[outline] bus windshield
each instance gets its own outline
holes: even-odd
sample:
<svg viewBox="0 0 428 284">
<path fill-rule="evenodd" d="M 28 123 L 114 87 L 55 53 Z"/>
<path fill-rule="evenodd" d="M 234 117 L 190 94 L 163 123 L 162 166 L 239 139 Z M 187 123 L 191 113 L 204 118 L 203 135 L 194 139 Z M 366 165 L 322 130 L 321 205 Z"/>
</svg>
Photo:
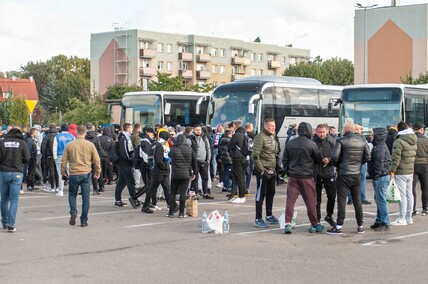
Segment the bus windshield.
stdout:
<svg viewBox="0 0 428 284">
<path fill-rule="evenodd" d="M 142 125 L 149 125 L 153 126 L 161 123 L 161 98 L 159 95 L 151 94 L 145 94 L 142 96 L 135 96 L 131 95 L 127 96 L 124 96 L 122 101 L 124 121 L 133 124 L 139 123 Z"/>
<path fill-rule="evenodd" d="M 375 89 L 367 88 L 361 88 L 359 89 L 347 89 L 343 90 L 341 115 L 340 116 L 341 121 L 340 126 L 344 124 L 346 120 L 351 119 L 356 123 L 362 124 L 365 129 L 368 130 L 378 127 L 386 128 L 389 125 L 396 125 L 400 118 L 400 110 L 402 93 L 400 88 L 379 88 Z"/>
<path fill-rule="evenodd" d="M 197 100 L 182 99 L 172 98 L 165 98 L 165 103 L 170 103 L 171 107 L 170 114 L 165 116 L 165 123 L 169 126 L 175 126 L 179 124 L 183 126 L 188 125 L 192 126 L 196 124 L 206 123 L 206 116 L 208 101 L 202 102 L 200 108 L 200 114 L 196 114 L 196 108 Z"/>
<path fill-rule="evenodd" d="M 248 111 L 249 100 L 255 93 L 250 91 L 244 90 L 246 91 L 233 90 L 235 91 L 215 92 L 213 93 L 211 102 L 209 119 L 208 122 L 210 125 L 214 127 L 221 123 L 222 124 L 230 122 L 236 120 L 241 120 L 243 125 L 247 123 L 252 123 L 257 130 L 256 123 L 256 114 L 249 114 Z M 258 106 L 257 108 L 258 102 L 257 100 L 255 103 L 255 111 L 257 112 Z"/>
</svg>

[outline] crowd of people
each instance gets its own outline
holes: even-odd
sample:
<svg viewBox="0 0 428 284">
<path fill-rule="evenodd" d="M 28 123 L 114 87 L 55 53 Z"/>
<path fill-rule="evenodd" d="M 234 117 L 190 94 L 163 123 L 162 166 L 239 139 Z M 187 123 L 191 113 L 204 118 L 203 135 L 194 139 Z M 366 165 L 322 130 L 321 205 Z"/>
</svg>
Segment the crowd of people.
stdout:
<svg viewBox="0 0 428 284">
<path fill-rule="evenodd" d="M 325 220 L 331 227 L 327 234 L 342 234 L 347 204 L 353 204 L 357 223 L 357 233 L 364 233 L 362 204 L 370 204 L 365 195 L 366 173 L 372 178 L 377 208 L 376 220 L 370 227 L 376 231 L 390 230 L 390 225 L 413 225 L 412 217 L 416 215 L 416 182 L 420 181 L 422 192 L 422 215 L 428 214 L 428 138 L 424 136 L 424 126 L 417 122 L 412 127 L 403 122 L 388 129 L 374 128 L 370 139 L 363 137 L 362 126 L 349 121 L 344 124 L 341 137 L 337 135 L 336 129 L 325 124 L 317 125 L 314 130 L 308 122 L 290 126 L 286 143 L 280 146 L 274 118 L 266 118 L 257 136 L 251 123 L 242 126 L 242 121 L 232 121 L 227 125 L 219 124 L 214 128 L 202 125 L 169 127 L 157 124 L 154 128 L 126 123 L 121 127 L 108 126 L 96 129 L 92 123 L 78 126 L 74 124 L 35 126 L 29 129 L 10 125 L 4 132 L 0 132 L 0 167 L 1 211 L 3 228 L 14 232 L 19 195 L 43 185 L 43 191 L 56 194 L 59 198 L 64 196 L 64 186 L 68 184 L 70 215 L 69 225 L 75 225 L 78 212 L 76 204 L 77 195 L 82 194 L 82 208 L 80 223 L 82 227 L 88 226 L 89 201 L 91 192 L 98 195 L 105 191 L 105 185 L 115 183 L 115 207 L 123 207 L 129 204 L 136 209 L 141 207 L 141 213 L 152 214 L 161 209 L 157 200 L 164 198 L 168 208 L 167 217 L 185 218 L 185 202 L 188 197 L 214 199 L 212 192 L 214 183 L 233 205 L 247 203 L 252 176 L 256 175 L 255 210 L 254 226 L 261 228 L 280 224 L 272 211 L 276 188 L 287 177 L 287 192 L 284 233 L 292 234 L 292 221 L 296 199 L 301 195 L 305 203 L 310 224 L 309 233 L 323 232 L 321 207 L 323 191 L 327 198 Z M 386 191 L 391 179 L 395 180 L 401 196 L 399 219 L 390 223 L 386 198 Z M 122 201 L 122 192 L 126 186 L 129 194 L 128 202 Z M 334 219 L 335 204 L 338 216 Z M 263 218 L 263 205 L 265 205 L 265 218 Z M 145 200 L 138 199 L 145 194 Z M 284 150 L 280 158 L 281 146 Z"/>
</svg>

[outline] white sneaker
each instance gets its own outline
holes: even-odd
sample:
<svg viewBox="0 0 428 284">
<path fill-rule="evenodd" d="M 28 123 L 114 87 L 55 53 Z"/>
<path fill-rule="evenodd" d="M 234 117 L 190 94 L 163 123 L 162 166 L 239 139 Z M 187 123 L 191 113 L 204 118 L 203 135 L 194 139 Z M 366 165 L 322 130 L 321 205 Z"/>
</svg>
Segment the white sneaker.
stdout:
<svg viewBox="0 0 428 284">
<path fill-rule="evenodd" d="M 407 219 L 407 224 L 409 225 L 413 225 L 414 223 L 412 218 L 411 217 L 408 221 Z"/>
<path fill-rule="evenodd" d="M 55 192 L 59 192 L 60 191 L 58 187 L 57 189 L 56 187 Z"/>
<path fill-rule="evenodd" d="M 61 197 L 63 197 L 63 191 L 58 191 L 56 194 L 56 196 Z"/>
<path fill-rule="evenodd" d="M 216 187 L 221 188 L 225 187 L 224 186 L 223 182 L 221 182 L 217 184 Z"/>
<path fill-rule="evenodd" d="M 24 190 L 21 189 L 20 191 L 20 195 L 23 195 L 24 194 Z"/>
<path fill-rule="evenodd" d="M 235 198 L 230 201 L 231 203 L 236 204 L 242 204 L 246 202 L 246 198 L 244 197 L 242 198 Z"/>
<path fill-rule="evenodd" d="M 56 192 L 55 189 L 51 188 L 46 191 L 50 193 L 55 193 Z"/>
<path fill-rule="evenodd" d="M 160 207 L 156 205 L 151 204 L 151 205 L 148 206 L 153 210 L 157 211 L 161 211 L 161 207 Z"/>
<path fill-rule="evenodd" d="M 395 226 L 402 226 L 407 225 L 407 222 L 406 221 L 399 218 L 394 221 L 390 223 L 390 225 Z"/>
<path fill-rule="evenodd" d="M 44 192 L 50 192 L 51 188 L 49 187 L 51 186 L 45 185 L 43 189 Z"/>
</svg>

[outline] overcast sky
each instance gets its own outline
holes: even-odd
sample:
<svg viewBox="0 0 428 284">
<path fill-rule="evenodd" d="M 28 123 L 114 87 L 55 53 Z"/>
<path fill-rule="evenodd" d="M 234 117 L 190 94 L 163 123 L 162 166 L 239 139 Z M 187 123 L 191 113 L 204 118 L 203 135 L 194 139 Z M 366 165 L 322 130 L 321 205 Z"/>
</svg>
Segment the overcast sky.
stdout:
<svg viewBox="0 0 428 284">
<path fill-rule="evenodd" d="M 90 33 L 113 31 L 113 22 L 123 26 L 128 21 L 131 29 L 138 29 L 163 32 L 212 36 L 238 39 L 246 41 L 252 41 L 259 36 L 262 42 L 282 46 L 289 44 L 299 48 L 309 49 L 312 57 L 320 56 L 324 59 L 335 57 L 353 60 L 353 21 L 355 10 L 355 4 L 389 6 L 391 0 L 375 0 L 371 1 L 359 0 L 247 0 L 168 0 L 102 0 L 0 0 L 0 71 L 20 70 L 20 65 L 25 65 L 30 61 L 45 61 L 55 55 L 62 54 L 69 56 L 90 57 Z M 427 3 L 428 1 L 412 0 L 401 0 L 400 5 Z"/>
</svg>

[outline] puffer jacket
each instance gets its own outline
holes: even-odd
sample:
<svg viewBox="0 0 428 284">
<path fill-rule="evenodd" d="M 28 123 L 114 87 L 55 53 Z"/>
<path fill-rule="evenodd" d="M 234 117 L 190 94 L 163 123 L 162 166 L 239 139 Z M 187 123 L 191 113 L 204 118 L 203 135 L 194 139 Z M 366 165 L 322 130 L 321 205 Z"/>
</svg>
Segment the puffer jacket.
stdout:
<svg viewBox="0 0 428 284">
<path fill-rule="evenodd" d="M 330 159 L 333 163 L 334 166 L 336 166 L 338 175 L 361 175 L 361 168 L 362 164 L 369 162 L 371 157 L 369 147 L 365 140 L 354 132 L 352 131 L 348 131 L 343 136 L 336 139 L 336 144 Z"/>
<path fill-rule="evenodd" d="M 321 139 L 315 134 L 313 137 L 313 141 L 315 142 L 317 146 L 320 151 L 323 158 L 330 158 L 330 156 L 334 148 L 335 144 L 335 140 L 331 136 L 327 135 L 325 139 Z M 326 166 L 321 165 L 323 164 L 317 164 L 316 167 L 316 174 L 321 177 L 326 178 L 333 176 L 335 172 L 334 166 L 330 163 Z"/>
<path fill-rule="evenodd" d="M 373 147 L 371 151 L 371 159 L 368 163 L 368 172 L 374 181 L 375 180 L 382 176 L 389 175 L 390 171 L 391 163 L 391 156 L 388 147 L 386 143 L 387 131 L 385 128 L 374 128 L 373 131 L 374 137 L 372 143 L 373 143 Z"/>
<path fill-rule="evenodd" d="M 189 179 L 197 170 L 197 162 L 196 155 L 192 149 L 192 148 L 187 145 L 187 138 L 183 135 L 179 135 L 176 140 L 176 144 L 171 148 L 170 156 L 171 154 L 171 167 L 172 171 L 171 178 L 174 179 Z"/>
<path fill-rule="evenodd" d="M 289 177 L 304 179 L 315 177 L 315 165 L 321 165 L 322 161 L 322 156 L 315 142 L 311 140 L 312 134 L 312 127 L 309 123 L 303 122 L 298 125 L 298 136 L 287 143 L 285 149 L 283 156 L 283 164 L 285 172 L 289 175 Z"/>
<path fill-rule="evenodd" d="M 274 135 L 271 134 L 264 129 L 260 133 L 255 136 L 253 150 L 251 156 L 255 168 L 257 172 L 262 173 L 266 170 L 275 170 L 276 166 L 276 159 L 279 149 L 279 145 Z"/>
<path fill-rule="evenodd" d="M 417 147 L 417 137 L 409 127 L 408 129 L 398 132 L 397 137 L 394 142 L 392 152 L 392 165 L 390 170 L 397 175 L 410 175 L 414 173 L 414 164 L 416 155 Z"/>
<path fill-rule="evenodd" d="M 232 164 L 232 158 L 229 151 L 227 146 L 230 141 L 230 138 L 226 136 L 222 136 L 218 144 L 218 155 L 220 156 L 222 165 L 223 164 Z"/>
<path fill-rule="evenodd" d="M 417 134 L 416 132 L 417 140 L 417 149 L 415 161 L 415 164 L 427 164 L 428 162 L 428 138 L 426 137 L 422 134 L 418 132 Z"/>
</svg>

